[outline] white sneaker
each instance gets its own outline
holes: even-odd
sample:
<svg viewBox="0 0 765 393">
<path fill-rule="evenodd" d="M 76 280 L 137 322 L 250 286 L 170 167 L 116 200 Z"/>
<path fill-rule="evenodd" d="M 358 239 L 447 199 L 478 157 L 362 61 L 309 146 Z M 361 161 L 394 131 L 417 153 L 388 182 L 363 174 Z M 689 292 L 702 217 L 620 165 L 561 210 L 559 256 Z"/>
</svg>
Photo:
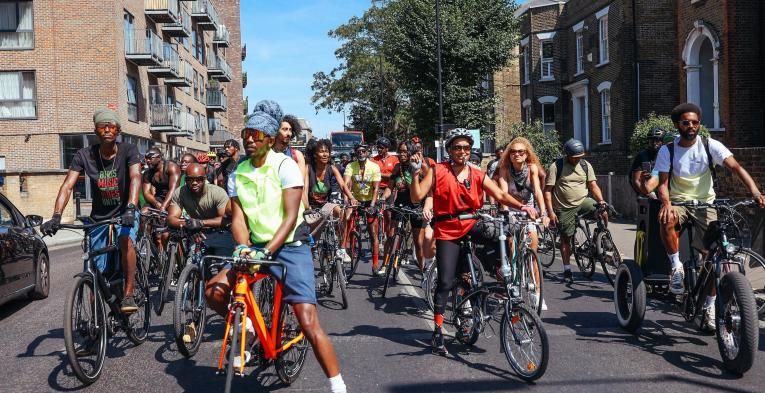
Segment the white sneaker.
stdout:
<svg viewBox="0 0 765 393">
<path fill-rule="evenodd" d="M 345 249 L 341 248 L 336 251 L 336 256 L 340 257 L 342 259 L 343 263 L 349 263 L 351 262 L 351 258 L 347 253 Z"/>
<path fill-rule="evenodd" d="M 233 364 L 233 367 L 237 368 L 241 367 L 241 356 L 235 356 Z M 251 352 L 246 350 L 244 353 L 245 353 L 245 359 L 244 364 L 246 365 L 251 359 Z"/>
<path fill-rule="evenodd" d="M 670 282 L 669 289 L 672 294 L 678 295 L 682 295 L 684 292 L 684 271 L 681 267 L 673 270 L 670 276 Z"/>
<path fill-rule="evenodd" d="M 246 344 L 248 344 L 253 341 L 253 340 L 256 336 L 256 334 L 253 323 L 252 322 L 249 317 L 246 320 L 245 324 L 246 334 L 245 338 L 246 340 Z M 233 326 L 229 331 L 229 336 L 233 335 Z"/>
<path fill-rule="evenodd" d="M 716 318 L 714 305 L 709 306 L 703 309 L 704 315 L 704 323 L 701 330 L 708 332 L 714 332 L 716 328 L 716 323 L 715 318 Z"/>
<path fill-rule="evenodd" d="M 530 295 L 529 293 L 529 298 L 532 308 L 537 308 L 535 307 L 539 306 L 538 301 L 538 297 L 536 293 L 531 293 Z"/>
<path fill-rule="evenodd" d="M 542 311 L 547 311 L 548 309 L 548 308 L 544 299 L 543 297 L 542 301 L 542 305 L 541 307 Z"/>
</svg>

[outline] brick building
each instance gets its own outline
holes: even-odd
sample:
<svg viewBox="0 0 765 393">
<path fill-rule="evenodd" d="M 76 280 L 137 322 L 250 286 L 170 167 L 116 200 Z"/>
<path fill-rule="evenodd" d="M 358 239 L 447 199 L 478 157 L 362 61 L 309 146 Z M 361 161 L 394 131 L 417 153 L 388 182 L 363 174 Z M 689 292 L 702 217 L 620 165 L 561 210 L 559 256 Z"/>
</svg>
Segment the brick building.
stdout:
<svg viewBox="0 0 765 393">
<path fill-rule="evenodd" d="M 513 54 L 513 58 L 509 65 L 494 73 L 492 78 L 491 85 L 493 89 L 493 94 L 496 98 L 495 111 L 495 130 L 496 134 L 495 139 L 497 143 L 507 143 L 506 137 L 512 124 L 521 121 L 521 109 L 519 92 L 520 80 L 518 61 L 518 49 L 516 48 Z M 488 152 L 491 156 L 493 156 L 493 152 Z"/>
<path fill-rule="evenodd" d="M 520 96 L 523 121 L 541 119 L 545 127 L 559 130 L 562 139 L 576 137 L 585 143 L 596 166 L 608 168 L 618 174 L 626 174 L 629 164 L 628 142 L 635 122 L 651 113 L 668 114 L 676 104 L 687 100 L 699 104 L 704 114 L 703 121 L 716 137 L 732 147 L 765 146 L 765 81 L 761 70 L 765 67 L 765 30 L 759 25 L 765 18 L 765 2 L 757 0 L 731 2 L 720 0 L 530 0 L 517 11 L 522 26 L 519 65 L 521 80 Z"/>
<path fill-rule="evenodd" d="M 206 152 L 214 145 L 235 136 L 229 131 L 242 128 L 242 90 L 239 0 L 113 0 L 95 1 L 70 0 L 66 1 L 0 1 L 0 164 L 0 176 L 4 180 L 0 190 L 26 213 L 51 214 L 55 193 L 76 150 L 94 141 L 92 114 L 97 107 L 106 106 L 118 111 L 122 124 L 122 140 L 136 144 L 141 152 L 152 146 L 160 147 L 168 158 L 177 158 L 184 152 Z M 87 200 L 90 195 L 89 184 L 82 179 L 76 188 Z"/>
</svg>

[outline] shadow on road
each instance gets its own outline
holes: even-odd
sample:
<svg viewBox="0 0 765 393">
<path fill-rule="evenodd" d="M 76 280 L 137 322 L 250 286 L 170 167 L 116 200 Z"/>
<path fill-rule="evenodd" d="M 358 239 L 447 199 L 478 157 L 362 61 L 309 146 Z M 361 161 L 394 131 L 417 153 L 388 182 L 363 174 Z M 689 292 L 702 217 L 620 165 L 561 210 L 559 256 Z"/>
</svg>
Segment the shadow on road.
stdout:
<svg viewBox="0 0 765 393">
<path fill-rule="evenodd" d="M 4 319 L 13 315 L 17 312 L 23 310 L 25 307 L 33 302 L 31 299 L 22 297 L 9 302 L 5 304 L 0 307 L 0 321 L 3 321 Z"/>
</svg>

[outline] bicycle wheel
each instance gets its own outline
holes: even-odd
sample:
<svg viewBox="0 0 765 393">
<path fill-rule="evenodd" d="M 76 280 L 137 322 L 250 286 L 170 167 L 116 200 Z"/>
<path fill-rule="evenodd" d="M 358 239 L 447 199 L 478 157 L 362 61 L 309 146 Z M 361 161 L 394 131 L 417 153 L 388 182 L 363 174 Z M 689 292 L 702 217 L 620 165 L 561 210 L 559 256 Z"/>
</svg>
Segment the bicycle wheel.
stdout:
<svg viewBox="0 0 765 393">
<path fill-rule="evenodd" d="M 527 381 L 533 381 L 545 374 L 549 356 L 549 345 L 547 336 L 541 321 L 538 316 L 523 305 L 514 305 L 506 304 L 501 324 L 500 335 L 501 346 L 510 365 L 519 377 Z"/>
<path fill-rule="evenodd" d="M 646 307 L 646 285 L 644 281 L 641 268 L 634 261 L 627 261 L 619 266 L 615 277 L 614 292 L 614 303 L 617 319 L 621 327 L 633 334 L 639 328 L 643 321 Z"/>
<path fill-rule="evenodd" d="M 594 273 L 595 267 L 595 263 L 590 253 L 591 244 L 583 227 L 580 225 L 576 227 L 576 231 L 572 239 L 572 244 L 571 251 L 582 274 L 587 278 L 591 278 Z"/>
<path fill-rule="evenodd" d="M 156 310 L 157 315 L 161 315 L 163 311 L 165 303 L 168 301 L 170 287 L 171 285 L 175 267 L 177 263 L 178 253 L 178 244 L 172 241 L 168 246 L 168 252 L 169 258 L 165 261 L 165 265 L 163 268 L 163 274 L 160 278 L 160 284 L 158 290 L 159 295 L 158 304 Z"/>
<path fill-rule="evenodd" d="M 226 367 L 225 393 L 230 393 L 233 377 L 235 373 L 240 373 L 234 367 L 234 361 L 236 357 L 241 351 L 241 347 L 239 342 L 241 334 L 242 324 L 242 308 L 237 305 L 233 311 L 234 315 L 230 339 L 230 345 L 228 357 L 229 357 Z M 243 360 L 244 358 L 244 353 L 240 353 Z"/>
<path fill-rule="evenodd" d="M 485 292 L 474 292 L 466 297 L 461 297 L 456 294 L 454 298 L 453 323 L 456 329 L 455 336 L 456 340 L 465 345 L 473 345 L 478 339 L 480 334 L 483 321 L 482 305 Z"/>
<path fill-rule="evenodd" d="M 362 240 L 357 228 L 355 228 L 350 232 L 349 237 L 350 255 L 351 259 L 350 268 L 347 272 L 347 279 L 350 280 L 356 272 L 361 258 Z"/>
<path fill-rule="evenodd" d="M 283 383 L 290 384 L 296 381 L 304 365 L 308 348 L 308 342 L 304 335 L 302 338 L 287 349 L 279 353 L 274 365 L 279 378 Z M 292 306 L 284 305 L 284 309 L 280 319 L 282 328 L 281 335 L 281 346 L 282 346 L 298 337 L 303 332 L 292 309 Z"/>
<path fill-rule="evenodd" d="M 335 276 L 338 283 L 338 286 L 340 289 L 342 301 L 342 308 L 347 310 L 348 306 L 347 287 L 346 281 L 344 264 L 341 259 L 336 257 L 336 262 L 334 266 Z"/>
<path fill-rule="evenodd" d="M 320 288 L 324 291 L 326 295 L 331 295 L 333 288 L 332 276 L 331 267 L 331 256 L 326 249 L 322 248 L 319 252 L 320 256 L 320 263 L 319 284 Z"/>
<path fill-rule="evenodd" d="M 400 244 L 401 239 L 399 235 L 395 233 L 393 241 L 391 244 L 391 249 L 394 252 L 387 258 L 385 258 L 383 266 L 386 268 L 384 283 L 382 293 L 382 297 L 385 298 L 386 296 L 387 290 L 396 274 L 398 260 L 400 256 Z"/>
<path fill-rule="evenodd" d="M 270 328 L 274 309 L 273 304 L 275 284 L 275 279 L 273 276 L 269 276 L 262 279 L 255 284 L 256 288 L 253 291 L 257 300 L 258 306 L 259 307 L 266 326 Z"/>
<path fill-rule="evenodd" d="M 64 337 L 67 356 L 73 371 L 78 379 L 85 384 L 91 384 L 98 379 L 102 371 L 106 353 L 107 337 L 106 326 L 107 322 L 103 303 L 95 292 L 96 288 L 91 277 L 80 276 L 75 279 L 74 285 L 67 296 L 64 314 Z"/>
<path fill-rule="evenodd" d="M 426 275 L 426 279 L 424 285 L 424 295 L 429 308 L 432 311 L 434 311 L 434 298 L 436 290 L 438 273 L 437 267 L 434 261 L 430 267 L 425 273 Z"/>
<path fill-rule="evenodd" d="M 536 252 L 531 249 L 526 249 L 522 260 L 523 266 L 523 273 L 521 277 L 521 290 L 524 303 L 528 305 L 530 309 L 540 315 L 542 311 L 543 289 L 542 269 Z"/>
<path fill-rule="evenodd" d="M 135 285 L 134 292 L 134 298 L 138 308 L 136 312 L 127 316 L 129 325 L 126 331 L 127 336 L 135 345 L 139 345 L 144 342 L 147 338 L 151 323 L 151 305 L 149 288 L 146 273 L 143 269 L 143 266 L 138 265 L 136 271 Z"/>
<path fill-rule="evenodd" d="M 621 256 L 612 238 L 610 231 L 607 230 L 598 234 L 595 239 L 595 245 L 600 261 L 603 272 L 609 282 L 613 287 L 615 280 L 616 274 L 618 267 L 622 262 Z"/>
<path fill-rule="evenodd" d="M 765 259 L 754 251 L 748 248 L 742 248 L 732 257 L 744 266 L 746 273 L 746 277 L 753 291 L 757 310 L 760 316 L 765 315 Z"/>
<path fill-rule="evenodd" d="M 192 262 L 184 268 L 179 277 L 176 288 L 173 310 L 173 323 L 176 343 L 180 352 L 186 357 L 192 357 L 197 352 L 202 341 L 206 317 L 206 301 L 204 291 L 205 284 L 200 267 Z"/>
<path fill-rule="evenodd" d="M 551 228 L 546 228 L 539 232 L 537 254 L 541 265 L 545 268 L 549 268 L 554 263 L 557 251 L 556 242 L 556 237 L 557 233 Z"/>
<path fill-rule="evenodd" d="M 730 272 L 723 276 L 720 283 L 720 290 L 715 302 L 716 314 L 716 329 L 718 346 L 724 366 L 728 370 L 738 374 L 742 374 L 749 370 L 753 364 L 758 349 L 759 329 L 757 314 L 754 297 L 745 276 L 738 272 Z"/>
<path fill-rule="evenodd" d="M 152 250 L 151 249 L 150 240 L 145 236 L 141 236 L 141 238 L 136 242 L 137 260 L 140 263 L 144 266 L 144 271 L 147 272 L 147 278 L 150 271 L 151 265 Z"/>
</svg>

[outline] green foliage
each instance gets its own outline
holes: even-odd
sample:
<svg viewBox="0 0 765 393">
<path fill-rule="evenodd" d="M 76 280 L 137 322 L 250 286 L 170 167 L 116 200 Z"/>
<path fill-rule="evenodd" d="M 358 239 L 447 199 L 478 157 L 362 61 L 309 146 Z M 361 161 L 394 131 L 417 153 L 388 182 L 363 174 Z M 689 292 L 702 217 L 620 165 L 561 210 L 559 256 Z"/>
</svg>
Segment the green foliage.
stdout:
<svg viewBox="0 0 765 393">
<path fill-rule="evenodd" d="M 648 147 L 646 136 L 652 128 L 659 127 L 669 132 L 665 138 L 665 142 L 671 141 L 677 134 L 676 128 L 670 117 L 658 115 L 652 112 L 645 118 L 636 123 L 633 133 L 630 139 L 630 154 L 635 155 Z M 709 137 L 710 133 L 706 127 L 702 125 L 698 133 L 703 136 Z"/>
<path fill-rule="evenodd" d="M 517 137 L 523 137 L 529 140 L 535 152 L 545 167 L 545 168 L 562 155 L 562 146 L 560 142 L 558 132 L 554 130 L 550 131 L 544 131 L 542 123 L 539 120 L 529 124 L 523 122 L 519 122 L 511 124 L 507 133 L 498 134 L 496 137 L 498 146 L 507 144 Z"/>
</svg>

